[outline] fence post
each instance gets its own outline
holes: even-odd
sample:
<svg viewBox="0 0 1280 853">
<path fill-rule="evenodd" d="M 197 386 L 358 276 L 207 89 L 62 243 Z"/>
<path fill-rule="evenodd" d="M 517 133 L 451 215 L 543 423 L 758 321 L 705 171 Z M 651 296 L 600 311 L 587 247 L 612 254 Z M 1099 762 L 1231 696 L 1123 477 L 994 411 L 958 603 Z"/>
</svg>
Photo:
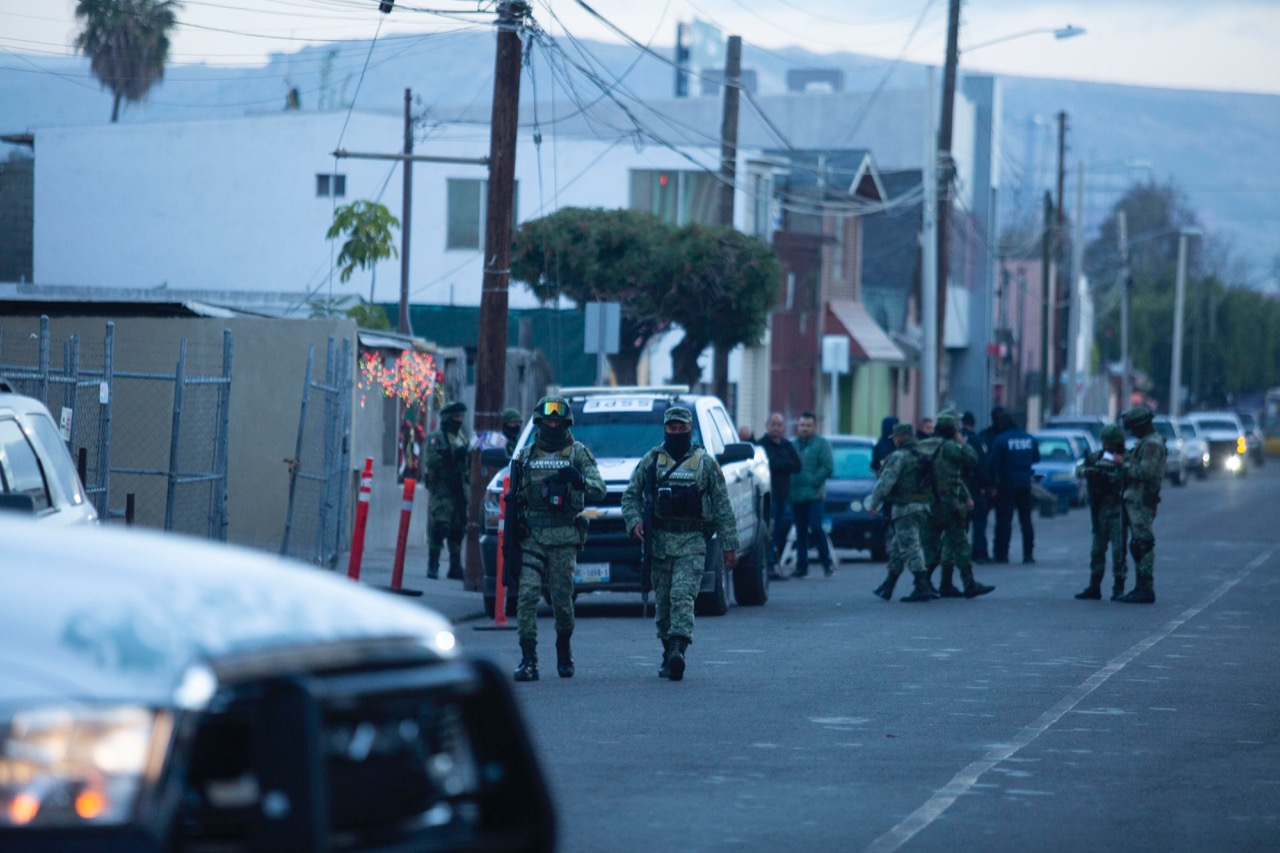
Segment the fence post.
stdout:
<svg viewBox="0 0 1280 853">
<path fill-rule="evenodd" d="M 226 501 L 229 451 L 229 408 L 233 366 L 234 345 L 231 330 L 224 328 L 223 341 L 223 375 L 218 394 L 218 420 L 213 473 L 219 477 L 214 482 L 213 506 L 210 515 L 210 538 L 223 542 L 227 541 L 228 517 Z"/>
<path fill-rule="evenodd" d="M 103 377 L 99 392 L 100 417 L 99 438 L 99 461 L 102 491 L 98 512 L 100 518 L 105 519 L 109 517 L 110 507 L 110 462 L 112 407 L 114 371 L 114 322 L 108 320 L 104 340 L 104 360 Z"/>
<path fill-rule="evenodd" d="M 303 392 L 300 410 L 299 423 L 295 445 L 295 453 L 290 466 L 290 473 L 285 528 L 280 554 L 284 556 L 288 556 L 295 504 L 298 469 L 301 463 L 304 434 L 310 391 L 312 369 L 315 351 L 315 347 L 313 343 L 309 348 L 304 377 Z"/>
<path fill-rule="evenodd" d="M 340 368 L 341 376 L 339 383 L 340 450 L 337 462 L 337 481 L 338 495 L 335 515 L 333 554 L 331 567 L 336 567 L 337 557 L 342 544 L 342 537 L 346 522 L 345 510 L 348 493 L 351 447 L 351 441 L 353 357 L 351 340 L 344 339 Z"/>
<path fill-rule="evenodd" d="M 79 380 L 79 334 L 72 334 L 69 339 L 66 350 L 64 368 L 69 381 L 64 389 L 63 398 L 63 406 L 71 408 L 71 416 L 68 428 L 68 436 L 67 440 L 68 450 L 75 446 L 76 426 L 79 421 L 77 399 Z M 58 413 L 59 425 L 61 422 L 62 412 Z"/>
<path fill-rule="evenodd" d="M 40 401 L 47 406 L 48 402 L 49 380 L 50 345 L 49 319 L 47 315 L 41 315 L 40 322 L 39 357 L 39 375 L 37 381 L 37 396 Z"/>
<path fill-rule="evenodd" d="M 184 337 L 180 343 L 180 354 L 175 377 L 173 412 L 171 432 L 170 451 L 166 499 L 164 531 L 173 531 L 175 499 L 178 474 L 177 470 L 185 380 L 185 366 L 187 341 Z"/>
</svg>

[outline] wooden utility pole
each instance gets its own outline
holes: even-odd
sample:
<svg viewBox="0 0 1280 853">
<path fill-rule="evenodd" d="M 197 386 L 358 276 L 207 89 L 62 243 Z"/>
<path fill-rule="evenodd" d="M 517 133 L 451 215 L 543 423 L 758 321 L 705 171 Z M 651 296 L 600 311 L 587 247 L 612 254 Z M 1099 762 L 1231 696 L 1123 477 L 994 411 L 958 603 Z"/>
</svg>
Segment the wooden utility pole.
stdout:
<svg viewBox="0 0 1280 853">
<path fill-rule="evenodd" d="M 1065 219 L 1064 196 L 1065 172 L 1065 147 L 1067 114 L 1061 110 L 1058 114 L 1058 153 L 1056 182 L 1057 202 L 1054 223 L 1053 257 L 1055 265 L 1054 287 L 1052 295 L 1053 321 L 1055 330 L 1051 375 L 1055 378 L 1051 412 L 1061 412 L 1064 404 L 1063 391 L 1064 382 L 1059 381 L 1066 369 L 1067 331 L 1065 296 L 1067 286 L 1063 280 L 1065 239 Z"/>
<path fill-rule="evenodd" d="M 1046 191 L 1044 197 L 1042 245 L 1042 299 L 1041 322 L 1040 395 L 1040 413 L 1038 426 L 1043 425 L 1045 418 L 1050 412 L 1052 395 L 1050 388 L 1053 374 L 1051 370 L 1050 361 L 1052 351 L 1051 342 L 1053 338 L 1053 322 L 1051 276 L 1054 228 L 1053 224 L 1054 208 L 1050 193 Z"/>
<path fill-rule="evenodd" d="M 720 191 L 719 198 L 719 223 L 731 229 L 734 225 L 734 211 L 741 69 L 741 36 L 734 35 L 728 38 L 724 83 L 724 94 L 721 133 Z M 729 349 L 718 344 L 714 349 L 713 386 L 714 394 L 728 405 L 728 367 Z"/>
<path fill-rule="evenodd" d="M 520 34 L 531 7 L 523 0 L 507 0 L 499 4 L 498 32 L 492 112 L 483 279 L 476 367 L 474 429 L 477 436 L 501 430 L 500 415 L 504 400 L 508 315 L 508 297 L 514 197 L 514 179 L 522 50 Z M 479 543 L 486 471 L 482 469 L 479 445 L 472 452 L 464 589 L 475 591 L 481 588 L 482 568 Z"/>
<path fill-rule="evenodd" d="M 949 382 L 941 366 L 944 361 L 945 320 L 949 269 L 949 222 L 953 205 L 951 191 L 954 175 L 954 162 L 952 156 L 955 90 L 958 67 L 958 35 L 962 0 L 950 0 L 949 9 L 946 56 L 944 71 L 941 120 L 938 130 L 936 163 L 926 162 L 924 176 L 927 181 L 936 169 L 937 195 L 936 253 L 937 285 L 937 351 L 939 366 L 936 372 L 939 397 L 945 399 L 948 395 Z"/>
<path fill-rule="evenodd" d="M 409 316 L 409 265 L 411 221 L 412 174 L 413 132 L 411 112 L 411 90 L 406 88 L 404 94 L 404 151 L 405 159 L 402 165 L 403 177 L 403 207 L 401 221 L 401 274 L 398 317 L 398 331 L 403 334 L 413 334 Z"/>
</svg>

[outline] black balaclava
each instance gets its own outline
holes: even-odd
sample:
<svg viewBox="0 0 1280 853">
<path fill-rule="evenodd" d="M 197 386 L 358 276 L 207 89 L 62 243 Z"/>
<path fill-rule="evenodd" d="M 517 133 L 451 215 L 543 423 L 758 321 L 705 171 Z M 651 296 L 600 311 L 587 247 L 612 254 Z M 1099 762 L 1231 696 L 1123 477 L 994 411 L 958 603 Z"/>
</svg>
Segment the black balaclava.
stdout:
<svg viewBox="0 0 1280 853">
<path fill-rule="evenodd" d="M 535 442 L 541 448 L 548 450 L 557 450 L 561 449 L 573 440 L 570 431 L 570 426 L 567 420 L 561 420 L 561 425 L 554 429 L 548 426 L 544 420 L 540 419 L 536 421 L 537 431 Z"/>
<path fill-rule="evenodd" d="M 445 433 L 452 434 L 458 432 L 461 428 L 462 424 L 461 420 L 456 420 L 452 418 L 447 418 L 441 421 L 441 428 Z"/>
<path fill-rule="evenodd" d="M 669 455 L 675 459 L 679 459 L 689 452 L 692 440 L 692 432 L 665 432 L 664 446 Z"/>
<path fill-rule="evenodd" d="M 522 425 L 518 423 L 503 426 L 502 431 L 503 435 L 508 441 L 515 442 L 520 436 Z"/>
</svg>

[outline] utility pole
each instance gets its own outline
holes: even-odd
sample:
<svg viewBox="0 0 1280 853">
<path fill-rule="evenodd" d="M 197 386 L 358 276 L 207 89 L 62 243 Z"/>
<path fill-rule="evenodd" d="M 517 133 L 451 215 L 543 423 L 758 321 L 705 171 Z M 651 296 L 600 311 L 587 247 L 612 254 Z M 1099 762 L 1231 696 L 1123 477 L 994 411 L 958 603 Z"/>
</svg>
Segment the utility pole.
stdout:
<svg viewBox="0 0 1280 853">
<path fill-rule="evenodd" d="M 406 88 L 404 94 L 404 150 L 405 159 L 402 166 L 403 176 L 403 206 L 401 222 L 401 274 L 398 319 L 398 331 L 403 334 L 413 334 L 409 316 L 409 259 L 411 224 L 412 172 L 413 132 L 411 113 L 411 90 Z"/>
<path fill-rule="evenodd" d="M 1084 295 L 1081 291 L 1083 272 L 1083 228 L 1084 186 L 1086 174 L 1085 164 L 1082 160 L 1078 164 L 1075 206 L 1072 233 L 1072 248 L 1069 278 L 1068 319 L 1068 372 L 1071 395 L 1071 412 L 1080 415 L 1083 402 L 1082 380 L 1077 374 L 1084 354 L 1081 350 L 1081 321 Z"/>
<path fill-rule="evenodd" d="M 740 36 L 735 35 L 728 37 L 724 82 L 724 94 L 721 133 L 719 216 L 720 224 L 729 228 L 734 227 L 734 206 L 738 136 L 742 41 Z M 729 349 L 721 344 L 714 347 L 713 386 L 715 395 L 728 405 L 728 369 Z"/>
<path fill-rule="evenodd" d="M 1053 224 L 1054 208 L 1050 193 L 1046 191 L 1044 197 L 1044 222 L 1042 238 L 1042 307 L 1041 328 L 1042 336 L 1041 345 L 1040 412 L 1037 425 L 1042 425 L 1050 411 L 1051 401 L 1050 383 L 1052 374 L 1049 362 L 1053 335 L 1051 303 L 1051 276 L 1053 240 Z"/>
<path fill-rule="evenodd" d="M 937 327 L 935 333 L 937 338 L 935 355 L 940 365 L 934 369 L 938 382 L 937 390 L 946 395 L 948 383 L 945 379 L 941 365 L 944 348 L 946 303 L 949 274 L 949 223 L 952 206 L 951 190 L 954 176 L 954 162 L 952 156 L 954 104 L 959 52 L 958 35 L 962 0 L 949 0 L 949 9 L 946 54 L 944 69 L 941 121 L 938 130 L 936 159 L 937 211 L 936 254 L 935 258 L 937 290 Z"/>
<path fill-rule="evenodd" d="M 939 329 L 938 266 L 936 262 L 938 215 L 937 183 L 936 179 L 937 155 L 933 125 L 933 102 L 934 68 L 927 68 L 925 116 L 925 157 L 922 178 L 923 195 L 922 208 L 923 217 L 921 243 L 921 318 L 923 335 L 920 371 L 920 404 L 918 416 L 933 418 L 938 400 Z"/>
<path fill-rule="evenodd" d="M 492 107 L 483 281 L 477 350 L 474 425 L 476 436 L 501 430 L 500 413 L 504 401 L 508 315 L 508 296 L 514 196 L 514 180 L 522 51 L 520 32 L 531 7 L 523 0 L 507 0 L 499 5 L 497 49 Z M 479 541 L 485 487 L 479 442 L 472 452 L 464 589 L 475 591 L 481 588 L 482 572 Z"/>
<path fill-rule="evenodd" d="M 1055 379 L 1052 412 L 1061 412 L 1064 405 L 1062 377 L 1066 368 L 1066 353 L 1069 346 L 1064 315 L 1067 303 L 1065 284 L 1063 280 L 1065 229 L 1064 191 L 1065 175 L 1065 144 L 1067 115 L 1063 110 L 1058 115 L 1057 203 L 1054 222 L 1054 259 L 1055 263 L 1054 290 L 1052 294 L 1053 320 L 1055 330 L 1052 367 Z"/>
<path fill-rule="evenodd" d="M 1169 409 L 1170 417 L 1175 419 L 1180 415 L 1183 335 L 1183 323 L 1188 244 L 1189 238 L 1199 232 L 1191 229 L 1182 229 L 1179 234 L 1175 290 L 1175 303 L 1173 323 L 1173 340 L 1171 358 L 1171 372 Z"/>
<path fill-rule="evenodd" d="M 1129 407 L 1132 393 L 1129 346 L 1129 313 L 1132 284 L 1131 272 L 1129 266 L 1129 255 L 1127 233 L 1127 214 L 1122 208 L 1117 214 L 1117 223 L 1119 246 L 1121 261 L 1121 300 L 1120 305 L 1121 321 L 1121 396 L 1120 407 L 1121 413 Z"/>
</svg>

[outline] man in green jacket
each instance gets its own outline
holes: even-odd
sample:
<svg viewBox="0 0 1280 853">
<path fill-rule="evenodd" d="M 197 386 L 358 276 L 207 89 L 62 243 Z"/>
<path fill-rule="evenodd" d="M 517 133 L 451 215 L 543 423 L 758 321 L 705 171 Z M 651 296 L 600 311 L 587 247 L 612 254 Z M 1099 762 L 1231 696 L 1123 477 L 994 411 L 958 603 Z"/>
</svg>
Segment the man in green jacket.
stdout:
<svg viewBox="0 0 1280 853">
<path fill-rule="evenodd" d="M 825 438 L 816 434 L 816 416 L 810 412 L 804 412 L 797 421 L 797 437 L 792 441 L 802 464 L 800 470 L 792 475 L 790 497 L 796 533 L 795 547 L 796 559 L 795 578 L 807 578 L 809 537 L 814 535 L 825 577 L 833 577 L 833 564 L 822 522 L 825 483 L 833 474 L 833 457 L 830 445 Z"/>
</svg>

